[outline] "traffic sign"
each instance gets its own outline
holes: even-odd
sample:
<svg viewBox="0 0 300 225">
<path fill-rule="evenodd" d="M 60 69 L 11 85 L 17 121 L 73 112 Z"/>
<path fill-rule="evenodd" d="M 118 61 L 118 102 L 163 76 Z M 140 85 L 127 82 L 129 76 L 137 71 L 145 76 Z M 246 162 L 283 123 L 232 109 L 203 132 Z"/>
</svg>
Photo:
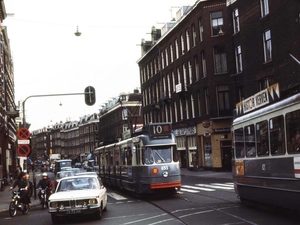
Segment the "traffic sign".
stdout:
<svg viewBox="0 0 300 225">
<path fill-rule="evenodd" d="M 29 128 L 24 127 L 22 128 L 20 128 L 17 132 L 17 134 L 18 138 L 23 140 L 25 139 L 29 139 L 30 137 L 30 133 L 28 129 Z"/>
<path fill-rule="evenodd" d="M 20 145 L 23 144 L 30 144 L 30 140 L 28 139 L 24 139 L 26 140 L 19 139 L 17 143 Z"/>
<path fill-rule="evenodd" d="M 26 157 L 30 154 L 31 150 L 29 145 L 18 145 L 17 152 L 19 157 L 20 156 Z"/>
</svg>

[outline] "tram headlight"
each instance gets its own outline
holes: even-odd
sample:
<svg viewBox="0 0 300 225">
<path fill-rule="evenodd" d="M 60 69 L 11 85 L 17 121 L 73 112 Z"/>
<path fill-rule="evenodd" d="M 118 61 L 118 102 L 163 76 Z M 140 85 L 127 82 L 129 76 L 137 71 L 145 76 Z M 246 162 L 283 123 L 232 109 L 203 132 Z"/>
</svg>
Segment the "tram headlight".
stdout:
<svg viewBox="0 0 300 225">
<path fill-rule="evenodd" d="M 152 167 L 152 171 L 151 169 L 152 174 L 158 174 L 159 173 L 159 169 L 155 167 L 153 169 Z"/>
</svg>

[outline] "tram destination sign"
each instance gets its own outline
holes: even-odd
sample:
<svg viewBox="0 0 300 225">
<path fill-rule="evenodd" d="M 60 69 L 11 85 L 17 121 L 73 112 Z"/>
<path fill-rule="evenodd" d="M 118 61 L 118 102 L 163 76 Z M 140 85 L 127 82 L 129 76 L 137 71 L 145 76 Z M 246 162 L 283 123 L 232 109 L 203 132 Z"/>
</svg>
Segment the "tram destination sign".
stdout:
<svg viewBox="0 0 300 225">
<path fill-rule="evenodd" d="M 150 139 L 170 139 L 171 137 L 171 124 L 169 123 L 163 123 L 161 124 L 149 124 L 148 128 L 148 132 Z"/>
</svg>

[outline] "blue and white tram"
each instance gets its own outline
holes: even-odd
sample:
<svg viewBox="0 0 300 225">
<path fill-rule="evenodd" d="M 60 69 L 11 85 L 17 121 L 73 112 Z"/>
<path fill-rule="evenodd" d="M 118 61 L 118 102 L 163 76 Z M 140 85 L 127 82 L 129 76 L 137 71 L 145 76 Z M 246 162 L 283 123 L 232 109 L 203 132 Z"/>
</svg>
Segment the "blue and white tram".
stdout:
<svg viewBox="0 0 300 225">
<path fill-rule="evenodd" d="M 181 187 L 181 177 L 178 158 L 177 157 L 175 137 L 171 130 L 171 123 L 151 123 L 147 125 L 142 133 L 134 137 L 109 145 L 100 147 L 95 149 L 94 153 L 98 159 L 99 165 L 99 174 L 104 183 L 140 194 L 149 194 L 156 193 L 159 191 L 174 192 Z"/>
<path fill-rule="evenodd" d="M 236 193 L 241 200 L 248 200 L 281 207 L 286 208 L 300 210 L 300 94 L 298 94 L 234 119 L 232 126 L 233 138 L 233 174 Z"/>
</svg>

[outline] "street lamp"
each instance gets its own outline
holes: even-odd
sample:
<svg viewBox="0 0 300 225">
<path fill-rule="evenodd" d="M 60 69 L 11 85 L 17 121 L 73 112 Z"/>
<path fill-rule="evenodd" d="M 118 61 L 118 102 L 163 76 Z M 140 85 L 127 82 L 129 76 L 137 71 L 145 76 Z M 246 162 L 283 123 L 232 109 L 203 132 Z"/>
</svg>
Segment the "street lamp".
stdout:
<svg viewBox="0 0 300 225">
<path fill-rule="evenodd" d="M 75 36 L 81 36 L 81 31 L 80 33 L 77 25 L 77 29 L 75 33 L 74 32 Z"/>
</svg>

